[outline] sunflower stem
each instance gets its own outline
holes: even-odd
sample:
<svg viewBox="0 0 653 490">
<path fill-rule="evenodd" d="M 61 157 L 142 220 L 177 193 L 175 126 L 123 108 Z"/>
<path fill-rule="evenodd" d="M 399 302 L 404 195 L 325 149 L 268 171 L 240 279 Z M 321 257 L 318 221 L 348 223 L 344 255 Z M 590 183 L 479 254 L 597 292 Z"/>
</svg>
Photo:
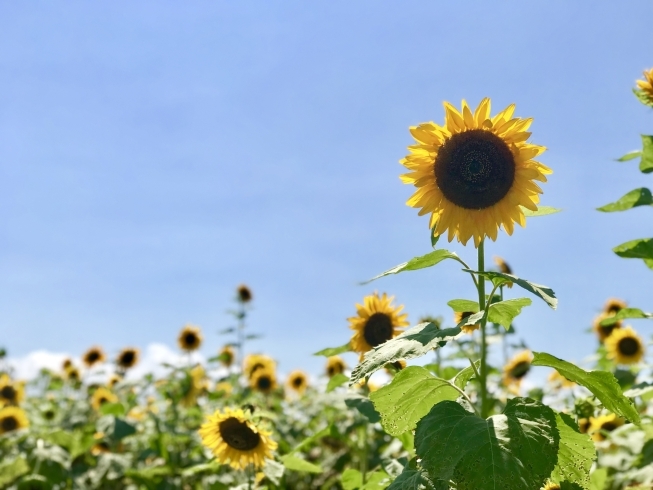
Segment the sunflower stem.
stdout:
<svg viewBox="0 0 653 490">
<path fill-rule="evenodd" d="M 486 326 L 487 322 L 487 314 L 485 314 L 481 320 L 481 354 L 480 377 L 481 407 L 481 416 L 486 419 L 487 415 L 487 364 L 486 360 L 487 352 Z M 480 310 L 485 310 L 486 306 L 485 287 L 485 278 L 479 274 L 478 283 L 479 306 Z M 480 243 L 478 249 L 478 272 L 484 272 L 484 238 Z"/>
</svg>

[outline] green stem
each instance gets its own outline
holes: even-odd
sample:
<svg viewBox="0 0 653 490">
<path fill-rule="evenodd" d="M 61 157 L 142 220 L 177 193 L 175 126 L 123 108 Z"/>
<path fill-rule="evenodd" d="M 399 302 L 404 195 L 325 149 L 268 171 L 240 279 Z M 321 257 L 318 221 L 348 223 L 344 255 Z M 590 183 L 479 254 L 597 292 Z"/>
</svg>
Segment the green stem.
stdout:
<svg viewBox="0 0 653 490">
<path fill-rule="evenodd" d="M 487 389 L 487 372 L 488 372 L 486 359 L 487 353 L 486 325 L 487 321 L 487 311 L 481 320 L 481 360 L 480 371 L 481 415 L 484 419 L 488 416 L 487 409 L 488 402 Z M 485 287 L 485 278 L 479 274 L 478 283 L 479 306 L 480 310 L 485 310 L 486 306 Z M 481 240 L 478 249 L 478 272 L 484 272 L 484 240 Z"/>
<path fill-rule="evenodd" d="M 367 433 L 367 427 L 364 423 L 360 429 L 359 436 L 361 439 L 361 454 L 360 469 L 362 477 L 362 484 L 366 483 L 367 463 L 368 454 Z"/>
</svg>

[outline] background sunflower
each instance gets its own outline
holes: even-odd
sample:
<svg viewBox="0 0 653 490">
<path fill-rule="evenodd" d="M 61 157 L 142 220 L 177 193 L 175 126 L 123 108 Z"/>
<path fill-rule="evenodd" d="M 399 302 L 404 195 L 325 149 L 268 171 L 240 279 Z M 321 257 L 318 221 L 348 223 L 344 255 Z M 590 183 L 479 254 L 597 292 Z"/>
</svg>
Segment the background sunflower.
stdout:
<svg viewBox="0 0 653 490">
<path fill-rule="evenodd" d="M 611 334 L 604 341 L 607 352 L 607 357 L 615 361 L 616 363 L 626 365 L 631 364 L 635 364 L 641 361 L 644 355 L 645 348 L 641 339 L 631 327 L 627 327 L 613 330 Z"/>
<path fill-rule="evenodd" d="M 197 350 L 201 346 L 202 340 L 202 336 L 200 327 L 188 324 L 182 328 L 179 334 L 178 339 L 178 344 L 181 349 L 185 351 L 190 352 Z"/>
<path fill-rule="evenodd" d="M 25 412 L 20 407 L 8 407 L 0 408 L 0 434 L 4 434 L 29 427 L 29 421 Z"/>
</svg>

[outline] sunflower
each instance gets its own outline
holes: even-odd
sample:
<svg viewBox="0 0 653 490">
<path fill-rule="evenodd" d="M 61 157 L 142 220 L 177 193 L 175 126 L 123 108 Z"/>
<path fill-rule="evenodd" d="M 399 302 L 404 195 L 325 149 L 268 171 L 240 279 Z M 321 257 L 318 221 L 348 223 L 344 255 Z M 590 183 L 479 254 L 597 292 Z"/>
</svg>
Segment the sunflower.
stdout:
<svg viewBox="0 0 653 490">
<path fill-rule="evenodd" d="M 511 267 L 500 257 L 498 256 L 494 256 L 493 259 L 495 263 L 499 269 L 500 272 L 506 274 L 513 274 Z M 509 282 L 505 284 L 508 288 L 512 288 L 513 284 L 512 282 Z"/>
<path fill-rule="evenodd" d="M 332 356 L 327 358 L 326 369 L 326 373 L 329 378 L 333 377 L 337 374 L 342 374 L 346 368 L 346 365 L 344 361 L 341 357 L 336 355 L 337 356 Z"/>
<path fill-rule="evenodd" d="M 205 370 L 202 365 L 198 364 L 190 370 L 187 388 L 180 403 L 186 407 L 194 406 L 197 402 L 197 398 L 205 391 L 208 386 Z"/>
<path fill-rule="evenodd" d="M 557 388 L 570 388 L 575 386 L 577 384 L 574 382 L 569 380 L 558 372 L 557 370 L 553 370 L 548 377 L 548 381 L 552 384 Z"/>
<path fill-rule="evenodd" d="M 182 329 L 178 337 L 178 344 L 182 350 L 189 352 L 196 350 L 199 348 L 202 342 L 202 336 L 200 327 L 187 324 Z"/>
<path fill-rule="evenodd" d="M 589 420 L 590 423 L 588 431 L 594 441 L 602 441 L 606 439 L 606 434 L 621 426 L 625 423 L 624 419 L 618 417 L 614 414 L 607 415 L 603 415 L 595 418 L 591 416 Z"/>
<path fill-rule="evenodd" d="M 251 301 L 253 297 L 251 290 L 245 285 L 243 284 L 237 288 L 237 298 L 239 302 L 243 303 L 247 303 Z"/>
<path fill-rule="evenodd" d="M 104 351 L 99 347 L 95 346 L 90 348 L 84 354 L 82 359 L 85 365 L 90 368 L 96 364 L 103 362 L 106 358 Z"/>
<path fill-rule="evenodd" d="M 442 317 L 435 317 L 428 315 L 419 318 L 418 323 L 418 324 L 425 323 L 430 323 L 434 325 L 438 330 L 440 330 L 442 325 Z"/>
<path fill-rule="evenodd" d="M 235 358 L 235 354 L 234 350 L 231 346 L 227 345 L 220 350 L 218 357 L 219 362 L 224 366 L 228 368 L 233 364 Z"/>
<path fill-rule="evenodd" d="M 495 241 L 500 225 L 511 236 L 515 223 L 525 226 L 524 208 L 536 212 L 541 189 L 534 181 L 546 182 L 546 174 L 552 173 L 551 169 L 532 159 L 545 151 L 545 147 L 525 142 L 532 134 L 527 131 L 533 119 L 513 118 L 514 104 L 490 118 L 490 98 L 484 98 L 473 114 L 465 100 L 462 101 L 462 112 L 445 101 L 445 126 L 440 126 L 430 121 L 409 129 L 417 144 L 409 147 L 410 154 L 400 161 L 410 172 L 401 176 L 402 182 L 416 185 L 417 190 L 407 202 L 410 207 L 420 208 L 419 215 L 431 213 L 430 226 L 436 237 L 448 230 L 448 240 L 452 241 L 455 236 L 463 245 L 473 236 L 476 248 L 486 235 Z"/>
<path fill-rule="evenodd" d="M 622 300 L 615 298 L 609 298 L 604 305 L 603 312 L 608 315 L 611 316 L 615 315 L 621 311 L 622 309 L 627 308 L 627 303 Z"/>
<path fill-rule="evenodd" d="M 221 392 L 225 395 L 231 395 L 233 391 L 233 387 L 232 384 L 226 381 L 220 381 L 216 383 L 215 387 L 215 391 L 217 392 Z"/>
<path fill-rule="evenodd" d="M 133 367 L 138 363 L 140 354 L 139 349 L 135 348 L 124 348 L 118 355 L 116 359 L 116 363 L 121 370 L 126 370 Z"/>
<path fill-rule="evenodd" d="M 8 407 L 0 408 L 0 435 L 17 430 L 29 427 L 29 421 L 25 413 L 21 408 L 12 406 Z"/>
<path fill-rule="evenodd" d="M 251 354 L 245 357 L 243 371 L 247 378 L 251 378 L 256 371 L 260 369 L 275 370 L 276 366 L 276 362 L 268 356 L 259 354 Z"/>
<path fill-rule="evenodd" d="M 4 405 L 17 405 L 24 399 L 24 383 L 20 382 L 13 382 L 7 374 L 0 375 L 0 407 Z"/>
<path fill-rule="evenodd" d="M 299 394 L 303 394 L 308 386 L 308 377 L 306 373 L 300 370 L 295 370 L 289 374 L 287 381 L 287 386 L 291 389 Z"/>
<path fill-rule="evenodd" d="M 531 352 L 529 350 L 525 350 L 516 355 L 504 366 L 503 370 L 504 372 L 503 377 L 504 385 L 509 386 L 514 385 L 519 386 L 524 377 L 529 371 L 531 366 L 532 356 Z"/>
<path fill-rule="evenodd" d="M 250 378 L 250 388 L 265 394 L 268 394 L 272 391 L 277 388 L 277 383 L 276 376 L 273 370 L 267 369 L 257 369 Z"/>
<path fill-rule="evenodd" d="M 77 382 L 80 381 L 81 376 L 79 371 L 76 367 L 72 366 L 65 371 L 66 379 L 67 379 L 73 382 Z"/>
<path fill-rule="evenodd" d="M 401 332 L 401 327 L 409 325 L 406 314 L 400 314 L 403 304 L 396 307 L 392 306 L 393 296 L 388 297 L 385 292 L 381 297 L 376 292 L 365 297 L 362 305 L 356 303 L 357 316 L 348 318 L 351 329 L 355 331 L 350 342 L 352 350 L 360 353 L 361 357 L 366 352 L 391 339 Z"/>
<path fill-rule="evenodd" d="M 561 488 L 559 484 L 548 480 L 544 487 L 541 488 L 541 490 L 560 490 Z"/>
<path fill-rule="evenodd" d="M 644 354 L 644 345 L 641 339 L 631 327 L 627 327 L 612 331 L 610 336 L 605 339 L 605 344 L 607 351 L 607 357 L 619 364 L 636 364 L 641 360 Z"/>
<path fill-rule="evenodd" d="M 460 324 L 462 322 L 472 315 L 477 312 L 454 312 L 454 321 L 456 325 Z M 460 328 L 462 332 L 471 334 L 474 331 L 480 328 L 481 325 L 479 321 L 478 323 L 471 325 L 464 325 Z"/>
<path fill-rule="evenodd" d="M 66 371 L 73 366 L 72 360 L 69 358 L 65 358 L 63 362 L 62 360 L 62 369 L 64 372 Z"/>
<path fill-rule="evenodd" d="M 121 382 L 123 378 L 119 375 L 117 374 L 113 374 L 109 379 L 108 383 L 107 384 L 110 388 L 114 388 L 117 384 Z"/>
<path fill-rule="evenodd" d="M 605 326 L 601 325 L 601 321 L 602 321 L 615 315 L 613 315 L 603 312 L 594 319 L 592 329 L 596 334 L 600 342 L 604 342 L 616 329 L 621 329 L 623 325 L 621 321 L 617 321 L 610 325 Z"/>
<path fill-rule="evenodd" d="M 407 364 L 405 360 L 401 359 L 387 364 L 386 363 L 385 369 L 388 374 L 393 375 L 406 368 Z"/>
<path fill-rule="evenodd" d="M 638 88 L 638 92 L 650 103 L 653 103 L 653 68 L 643 71 L 643 80 L 637 80 L 636 83 Z"/>
<path fill-rule="evenodd" d="M 578 421 L 579 432 L 584 434 L 588 432 L 590 425 L 590 420 L 587 418 L 580 418 Z"/>
<path fill-rule="evenodd" d="M 112 392 L 108 388 L 102 387 L 98 387 L 93 393 L 91 397 L 91 405 L 97 412 L 101 406 L 107 403 L 114 403 L 118 402 L 118 397 Z"/>
<path fill-rule="evenodd" d="M 245 469 L 250 463 L 257 469 L 263 467 L 266 459 L 270 459 L 277 446 L 276 442 L 271 439 L 271 432 L 262 427 L 258 427 L 251 419 L 251 415 L 240 409 L 227 408 L 222 411 L 219 410 L 209 417 L 199 430 L 203 445 L 210 449 L 221 464 L 229 464 L 234 470 Z"/>
</svg>

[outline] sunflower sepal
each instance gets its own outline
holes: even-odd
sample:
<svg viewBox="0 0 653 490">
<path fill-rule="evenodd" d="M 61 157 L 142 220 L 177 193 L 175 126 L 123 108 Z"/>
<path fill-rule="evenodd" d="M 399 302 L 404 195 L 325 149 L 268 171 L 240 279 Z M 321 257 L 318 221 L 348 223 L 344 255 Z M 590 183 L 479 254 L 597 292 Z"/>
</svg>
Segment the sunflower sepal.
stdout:
<svg viewBox="0 0 653 490">
<path fill-rule="evenodd" d="M 645 105 L 653 108 L 653 97 L 651 97 L 643 90 L 634 88 L 632 89 L 633 93 L 640 102 Z"/>
<path fill-rule="evenodd" d="M 313 354 L 314 356 L 318 356 L 331 357 L 343 353 L 352 351 L 351 344 L 352 343 L 348 342 L 342 346 L 336 347 L 326 348 L 319 351 Z"/>
<path fill-rule="evenodd" d="M 608 316 L 599 322 L 599 325 L 604 326 L 609 326 L 619 322 L 620 321 L 626 319 L 653 319 L 653 313 L 644 312 L 644 311 L 638 308 L 627 307 L 622 309 L 614 315 Z"/>
<path fill-rule="evenodd" d="M 556 309 L 558 301 L 553 290 L 546 286 L 537 284 L 510 274 L 500 273 L 502 272 L 487 271 L 481 272 L 468 269 L 462 269 L 468 273 L 484 277 L 492 282 L 496 287 L 508 283 L 512 283 L 518 285 L 546 302 L 552 309 Z"/>
<path fill-rule="evenodd" d="M 390 275 L 408 271 L 412 271 L 431 267 L 436 265 L 446 259 L 452 259 L 460 262 L 463 266 L 468 267 L 466 263 L 454 252 L 444 249 L 439 249 L 424 255 L 415 257 L 409 260 L 383 272 L 366 281 L 360 283 L 361 285 L 365 285 L 380 278 Z"/>
</svg>

